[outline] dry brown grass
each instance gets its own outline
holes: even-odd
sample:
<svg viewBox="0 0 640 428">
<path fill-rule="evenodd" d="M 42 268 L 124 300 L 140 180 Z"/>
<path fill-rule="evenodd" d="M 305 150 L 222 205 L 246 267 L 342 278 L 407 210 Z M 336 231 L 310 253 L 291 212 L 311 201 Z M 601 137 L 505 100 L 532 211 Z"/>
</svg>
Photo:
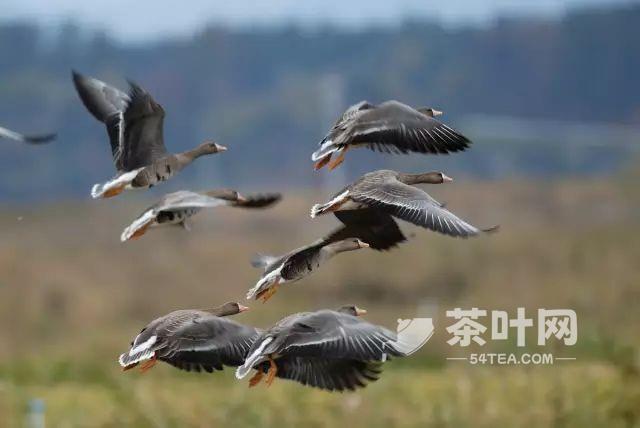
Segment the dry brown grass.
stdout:
<svg viewBox="0 0 640 428">
<path fill-rule="evenodd" d="M 17 420 L 27 398 L 38 394 L 52 403 L 51 418 L 67 426 L 209 426 L 242 415 L 241 421 L 253 425 L 310 422 L 315 426 L 327 426 L 321 419 L 331 413 L 331 422 L 343 421 L 352 402 L 369 418 L 383 417 L 373 425 L 396 422 L 418 406 L 418 415 L 409 424 L 476 425 L 472 411 L 481 412 L 480 425 L 550 425 L 555 414 L 551 400 L 556 379 L 577 375 L 561 387 L 575 389 L 575 401 L 564 402 L 562 414 L 579 427 L 582 421 L 604 421 L 619 406 L 639 398 L 619 379 L 620 370 L 628 370 L 628 357 L 621 364 L 611 349 L 618 347 L 637 349 L 640 314 L 635 306 L 640 299 L 639 197 L 635 188 L 618 182 L 592 179 L 587 181 L 458 183 L 429 190 L 455 212 L 479 225 L 501 224 L 500 233 L 472 240 L 455 240 L 411 227 L 404 228 L 416 236 L 397 250 L 383 254 L 367 250 L 341 255 L 314 275 L 281 290 L 266 306 L 256 302 L 242 321 L 265 326 L 292 312 L 353 302 L 370 310 L 370 319 L 393 328 L 396 319 L 426 310 L 436 318 L 436 335 L 414 360 L 425 364 L 390 371 L 381 382 L 360 395 L 338 398 L 292 385 L 274 387 L 272 395 L 261 391 L 253 395 L 269 409 L 266 414 L 251 406 L 244 385 L 234 384 L 230 372 L 209 381 L 163 368 L 143 379 L 119 374 L 115 359 L 142 325 L 154 317 L 177 308 L 212 306 L 230 300 L 240 300 L 259 275 L 247 262 L 254 252 L 280 253 L 313 240 L 338 224 L 334 218 L 309 219 L 306 212 L 313 201 L 302 193 L 290 195 L 277 208 L 259 213 L 221 209 L 198 215 L 191 234 L 177 229 L 152 232 L 137 242 L 120 244 L 120 230 L 151 200 L 127 197 L 111 200 L 4 209 L 0 214 L 3 227 L 0 256 L 0 411 Z M 442 365 L 447 352 L 444 311 L 456 306 L 501 309 L 574 308 L 579 315 L 580 341 L 574 352 L 583 361 L 574 368 L 448 368 L 443 371 L 424 371 L 424 365 Z M 535 408 L 516 400 L 502 402 L 499 396 L 523 394 L 531 386 Z M 287 413 L 284 398 L 295 399 L 300 409 Z M 398 393 L 404 402 L 388 403 L 385 397 Z M 498 371 L 504 380 L 488 382 Z M 218 384 L 232 388 L 229 394 L 222 393 Z M 528 411 L 509 414 L 508 406 Z M 588 413 L 575 413 L 585 406 L 594 406 Z M 483 398 L 470 397 L 478 389 Z"/>
</svg>

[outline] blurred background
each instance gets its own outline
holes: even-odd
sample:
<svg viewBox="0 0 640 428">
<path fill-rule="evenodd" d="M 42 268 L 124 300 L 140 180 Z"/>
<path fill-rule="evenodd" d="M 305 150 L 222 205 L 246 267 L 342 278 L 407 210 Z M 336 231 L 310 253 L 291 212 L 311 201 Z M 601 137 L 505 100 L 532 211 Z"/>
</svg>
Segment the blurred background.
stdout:
<svg viewBox="0 0 640 428">
<path fill-rule="evenodd" d="M 32 413 L 41 411 L 48 426 L 77 427 L 140 426 L 330 426 L 349 423 L 358 426 L 640 426 L 639 300 L 640 296 L 640 163 L 640 4 L 634 1 L 580 0 L 497 1 L 461 0 L 438 3 L 419 1 L 192 1 L 180 8 L 160 2 L 116 0 L 98 5 L 76 0 L 5 0 L 0 17 L 0 125 L 23 133 L 58 132 L 57 142 L 37 148 L 0 140 L 0 426 L 24 426 L 38 420 Z M 368 319 L 395 330 L 396 320 L 418 315 L 434 317 L 435 334 L 419 354 L 387 364 L 381 380 L 354 394 L 330 394 L 283 381 L 251 391 L 228 370 L 212 375 L 185 374 L 161 364 L 145 375 L 120 371 L 116 359 L 146 322 L 175 309 L 213 306 L 243 297 L 260 275 L 247 261 L 256 252 L 280 254 L 311 241 L 337 226 L 334 218 L 309 219 L 308 209 L 363 173 L 380 167 L 415 172 L 438 169 L 455 178 L 453 184 L 426 189 L 460 216 L 482 226 L 501 224 L 499 234 L 463 241 L 402 225 L 413 238 L 397 250 L 382 254 L 367 250 L 341 255 L 311 277 L 283 289 L 266 305 L 258 303 L 236 320 L 264 327 L 293 312 L 355 303 L 369 310 Z M 183 151 L 209 138 L 230 147 L 227 153 L 202 159 L 168 183 L 148 191 L 100 201 L 89 200 L 90 186 L 114 175 L 105 129 L 83 108 L 70 81 L 71 68 L 125 89 L 128 78 L 144 86 L 166 110 L 165 141 L 170 152 Z M 469 151 L 449 156 L 393 156 L 354 150 L 335 172 L 314 172 L 309 155 L 344 108 L 363 99 L 376 103 L 389 99 L 445 111 L 442 119 L 474 141 Z M 445 358 L 457 354 L 448 344 L 446 309 L 475 307 L 493 311 L 525 307 L 530 317 L 540 308 L 572 308 L 578 313 L 578 345 L 538 347 L 532 331 L 523 350 L 511 340 L 470 349 L 474 352 L 552 352 L 577 359 L 548 366 L 472 366 Z M 286 199 L 272 210 L 255 213 L 220 209 L 197 216 L 191 234 L 178 229 L 154 231 L 138 241 L 121 245 L 119 233 L 145 207 L 170 190 L 233 187 L 243 192 L 283 191 Z"/>
</svg>

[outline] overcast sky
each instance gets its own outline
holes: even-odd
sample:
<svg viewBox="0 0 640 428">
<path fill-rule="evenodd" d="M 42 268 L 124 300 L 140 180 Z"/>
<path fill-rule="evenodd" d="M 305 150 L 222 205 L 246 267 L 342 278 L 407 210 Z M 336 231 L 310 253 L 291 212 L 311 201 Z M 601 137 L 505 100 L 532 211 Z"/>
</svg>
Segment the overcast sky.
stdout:
<svg viewBox="0 0 640 428">
<path fill-rule="evenodd" d="M 496 16 L 533 14 L 551 16 L 558 16 L 571 7 L 638 2 L 638 0 L 401 0 L 190 0 L 183 1 L 149 0 L 107 0 L 103 1 L 75 0 L 3 0 L 0 20 L 33 19 L 47 25 L 55 25 L 72 18 L 87 27 L 104 29 L 121 40 L 137 42 L 166 36 L 189 35 L 211 22 L 215 22 L 231 26 L 270 25 L 292 22 L 302 25 L 313 25 L 328 23 L 352 27 L 374 24 L 397 24 L 407 17 L 428 17 L 454 25 L 461 23 L 486 23 Z"/>
</svg>

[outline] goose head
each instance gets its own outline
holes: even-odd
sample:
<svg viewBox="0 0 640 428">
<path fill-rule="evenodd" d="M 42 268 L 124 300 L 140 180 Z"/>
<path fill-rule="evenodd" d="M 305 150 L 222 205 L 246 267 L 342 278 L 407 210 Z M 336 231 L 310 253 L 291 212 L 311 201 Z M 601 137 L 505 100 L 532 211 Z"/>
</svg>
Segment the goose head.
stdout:
<svg viewBox="0 0 640 428">
<path fill-rule="evenodd" d="M 350 238 L 331 244 L 332 249 L 337 253 L 342 252 L 348 251 L 352 251 L 364 248 L 368 248 L 370 245 L 356 238 Z"/>
<path fill-rule="evenodd" d="M 398 179 L 402 182 L 409 185 L 416 184 L 439 184 L 451 182 L 454 180 L 442 172 L 426 172 L 428 173 L 416 174 L 408 174 L 398 173 Z"/>
<path fill-rule="evenodd" d="M 228 302 L 211 311 L 211 312 L 220 317 L 234 315 L 249 310 L 249 307 L 240 304 L 236 302 Z"/>
<path fill-rule="evenodd" d="M 198 151 L 199 151 L 201 155 L 213 154 L 226 151 L 227 149 L 226 147 L 216 143 L 213 141 L 206 141 L 204 142 L 198 146 Z"/>
<path fill-rule="evenodd" d="M 439 116 L 443 114 L 443 112 L 430 107 L 423 107 L 418 109 L 419 112 L 426 115 L 430 117 L 435 117 Z"/>
<path fill-rule="evenodd" d="M 361 316 L 366 314 L 368 312 L 364 309 L 360 308 L 355 305 L 347 305 L 340 307 L 337 311 L 342 313 L 346 313 L 351 315 L 354 316 Z"/>
</svg>

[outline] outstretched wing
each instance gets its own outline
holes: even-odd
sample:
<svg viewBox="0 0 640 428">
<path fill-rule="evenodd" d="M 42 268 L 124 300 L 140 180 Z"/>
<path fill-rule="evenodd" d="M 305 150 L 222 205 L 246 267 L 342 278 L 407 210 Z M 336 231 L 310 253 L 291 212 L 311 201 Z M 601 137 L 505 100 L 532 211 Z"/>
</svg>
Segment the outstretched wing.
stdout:
<svg viewBox="0 0 640 428">
<path fill-rule="evenodd" d="M 323 310 L 300 317 L 288 328 L 283 332 L 284 339 L 273 344 L 278 348 L 273 350 L 267 347 L 267 351 L 287 355 L 303 357 L 320 357 L 328 359 L 340 359 L 364 361 L 384 361 L 391 356 L 403 356 L 402 352 L 396 347 L 397 335 L 383 327 L 377 326 L 357 317 L 335 311 Z"/>
<path fill-rule="evenodd" d="M 253 342 L 259 335 L 259 331 L 255 328 L 243 325 L 231 320 L 211 315 L 206 316 L 196 316 L 182 322 L 174 327 L 167 329 L 167 335 L 165 339 L 167 346 L 162 351 L 162 359 L 180 368 L 187 370 L 192 369 L 197 370 L 196 366 L 201 366 L 204 370 L 219 369 L 224 365 L 237 366 L 242 364 L 247 353 Z"/>
<path fill-rule="evenodd" d="M 401 219 L 446 235 L 464 238 L 481 234 L 482 230 L 461 219 L 446 209 L 434 199 L 421 189 L 402 183 L 394 177 L 385 177 L 384 182 L 363 180 L 350 194 L 350 198 L 386 212 Z"/>
<path fill-rule="evenodd" d="M 183 190 L 171 193 L 166 195 L 156 204 L 152 207 L 156 212 L 192 208 L 207 208 L 225 205 L 231 205 L 232 201 L 206 195 L 201 193 Z"/>
<path fill-rule="evenodd" d="M 388 250 L 396 246 L 400 243 L 406 241 L 406 238 L 393 218 L 385 212 L 375 208 L 367 208 L 363 209 L 339 211 L 334 212 L 335 216 L 345 225 L 335 230 L 324 238 L 328 242 L 335 242 L 350 238 L 357 238 L 369 244 L 370 248 L 377 250 Z"/>
<path fill-rule="evenodd" d="M 244 196 L 233 205 L 240 207 L 245 208 L 265 208 L 270 206 L 278 202 L 282 199 L 282 195 L 279 193 L 265 193 L 263 194 L 255 194 Z"/>
<path fill-rule="evenodd" d="M 277 359 L 277 377 L 296 381 L 302 384 L 331 391 L 338 391 L 353 390 L 364 387 L 369 383 L 378 380 L 382 370 L 382 363 L 375 361 L 341 360 L 318 358 L 296 357 L 285 357 Z M 259 365 L 258 369 L 266 373 L 270 365 L 266 362 Z"/>
<path fill-rule="evenodd" d="M 97 79 L 85 76 L 75 71 L 72 71 L 74 85 L 84 105 L 94 117 L 105 124 L 108 132 L 112 154 L 116 168 L 120 171 L 124 171 L 122 156 L 124 152 L 124 146 L 125 142 L 124 137 L 125 126 L 124 119 L 124 113 L 130 101 L 129 95 Z"/>
<path fill-rule="evenodd" d="M 396 101 L 387 101 L 372 109 L 365 111 L 355 119 L 341 140 L 335 142 L 358 145 L 363 144 L 373 150 L 404 153 L 411 152 L 441 154 L 462 151 L 469 146 L 470 142 L 467 138 L 445 124 L 406 105 Z"/>
<path fill-rule="evenodd" d="M 129 82 L 130 86 L 130 101 L 124 113 L 124 144 L 123 165 L 127 171 L 148 165 L 168 154 L 163 139 L 163 132 L 164 110 L 152 97 L 148 92 L 133 82 Z"/>
<path fill-rule="evenodd" d="M 31 144 L 44 144 L 52 141 L 56 138 L 56 134 L 30 135 L 26 135 L 10 130 L 6 128 L 0 127 L 0 138 L 7 138 L 26 143 Z"/>
</svg>

